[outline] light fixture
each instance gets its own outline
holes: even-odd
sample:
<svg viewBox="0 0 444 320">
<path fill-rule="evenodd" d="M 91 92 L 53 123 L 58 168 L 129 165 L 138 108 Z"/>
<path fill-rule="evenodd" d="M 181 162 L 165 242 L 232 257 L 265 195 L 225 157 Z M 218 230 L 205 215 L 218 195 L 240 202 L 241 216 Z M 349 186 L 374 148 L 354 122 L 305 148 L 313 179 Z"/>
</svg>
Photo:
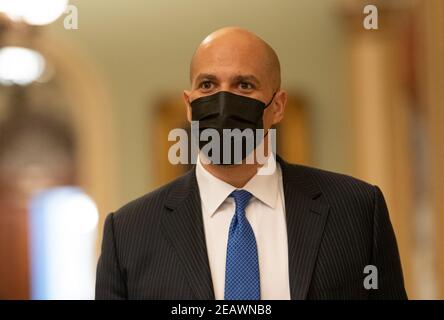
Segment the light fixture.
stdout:
<svg viewBox="0 0 444 320">
<path fill-rule="evenodd" d="M 0 49 L 0 84 L 9 85 L 17 84 L 22 86 L 27 85 L 38 79 L 42 74 L 45 68 L 45 61 L 42 55 L 36 51 L 30 49 L 19 47 L 5 47 Z"/>
<path fill-rule="evenodd" d="M 45 25 L 53 22 L 59 18 L 63 14 L 67 7 L 69 0 L 0 0 L 0 11 L 6 14 L 11 19 L 15 21 L 22 21 L 32 25 Z"/>
</svg>

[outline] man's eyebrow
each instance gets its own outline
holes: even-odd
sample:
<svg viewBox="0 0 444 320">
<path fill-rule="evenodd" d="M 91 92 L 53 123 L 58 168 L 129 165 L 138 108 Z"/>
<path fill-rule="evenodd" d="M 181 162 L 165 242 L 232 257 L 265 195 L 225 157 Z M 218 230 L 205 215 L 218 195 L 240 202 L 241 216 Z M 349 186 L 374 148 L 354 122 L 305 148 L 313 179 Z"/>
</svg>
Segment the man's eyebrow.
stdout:
<svg viewBox="0 0 444 320">
<path fill-rule="evenodd" d="M 196 78 L 195 82 L 198 83 L 203 80 L 213 80 L 211 81 L 217 80 L 217 77 L 214 75 L 212 74 L 203 73 L 199 74 Z"/>
<path fill-rule="evenodd" d="M 252 75 L 238 75 L 233 78 L 233 80 L 237 82 L 242 82 L 247 81 L 252 82 L 257 85 L 260 85 L 260 81 L 259 80 L 256 76 Z"/>
<path fill-rule="evenodd" d="M 256 76 L 249 74 L 241 74 L 234 76 L 232 79 L 232 81 L 237 83 L 242 82 L 251 82 L 256 85 L 258 86 L 261 84 L 259 80 Z M 195 80 L 195 83 L 199 83 L 204 80 L 207 81 L 217 81 L 218 77 L 213 74 L 205 73 L 201 73 L 200 75 L 199 73 Z"/>
</svg>

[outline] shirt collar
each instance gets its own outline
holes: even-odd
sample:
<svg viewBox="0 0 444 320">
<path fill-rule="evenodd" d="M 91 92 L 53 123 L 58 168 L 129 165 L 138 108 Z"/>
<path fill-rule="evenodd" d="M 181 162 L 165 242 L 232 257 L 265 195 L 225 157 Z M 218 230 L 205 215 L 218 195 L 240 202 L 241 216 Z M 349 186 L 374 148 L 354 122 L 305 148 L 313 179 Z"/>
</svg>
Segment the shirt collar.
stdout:
<svg viewBox="0 0 444 320">
<path fill-rule="evenodd" d="M 197 157 L 196 172 L 196 177 L 200 192 L 201 201 L 207 212 L 211 217 L 216 212 L 219 207 L 236 188 L 214 176 L 204 168 L 200 161 L 200 156 Z M 279 188 L 279 175 L 280 169 L 277 164 L 273 155 L 268 157 L 265 166 L 268 168 L 277 168 L 270 174 L 257 174 L 250 179 L 242 189 L 251 193 L 254 197 L 262 202 L 266 205 L 272 208 L 276 207 Z"/>
</svg>

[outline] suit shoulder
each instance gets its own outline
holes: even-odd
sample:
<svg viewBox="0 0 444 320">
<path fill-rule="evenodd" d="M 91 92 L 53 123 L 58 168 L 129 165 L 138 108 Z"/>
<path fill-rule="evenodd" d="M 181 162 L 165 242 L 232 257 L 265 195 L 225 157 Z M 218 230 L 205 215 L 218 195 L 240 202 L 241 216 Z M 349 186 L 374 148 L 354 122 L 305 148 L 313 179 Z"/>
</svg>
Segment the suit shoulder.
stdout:
<svg viewBox="0 0 444 320">
<path fill-rule="evenodd" d="M 129 202 L 113 213 L 114 221 L 118 223 L 128 220 L 138 219 L 142 215 L 147 218 L 152 218 L 163 209 L 165 203 L 171 191 L 179 186 L 183 185 L 189 176 L 190 172 L 185 174 L 156 189 L 137 198 Z"/>
<path fill-rule="evenodd" d="M 360 179 L 347 174 L 329 171 L 323 169 L 305 166 L 299 165 L 295 165 L 302 168 L 306 173 L 310 175 L 325 187 L 336 187 L 339 185 L 353 185 L 360 188 L 364 188 L 373 189 L 374 185 Z"/>
<path fill-rule="evenodd" d="M 333 199 L 351 198 L 373 204 L 375 193 L 377 188 L 376 186 L 362 180 L 346 174 L 334 172 L 317 168 L 295 164 L 291 164 L 292 170 L 302 172 L 303 175 L 319 188 L 326 198 Z"/>
</svg>

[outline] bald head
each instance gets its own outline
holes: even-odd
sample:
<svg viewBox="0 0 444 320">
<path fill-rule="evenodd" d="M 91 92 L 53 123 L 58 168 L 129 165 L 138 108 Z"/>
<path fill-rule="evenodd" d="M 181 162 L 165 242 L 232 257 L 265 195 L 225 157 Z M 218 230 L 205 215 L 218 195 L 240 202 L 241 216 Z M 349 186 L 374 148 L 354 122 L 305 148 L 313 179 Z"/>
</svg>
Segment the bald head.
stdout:
<svg viewBox="0 0 444 320">
<path fill-rule="evenodd" d="M 263 40 L 256 35 L 244 29 L 236 27 L 229 27 L 217 30 L 206 37 L 197 48 L 192 58 L 190 70 L 191 89 L 183 91 L 183 97 L 187 112 L 187 118 L 191 123 L 193 114 L 192 102 L 196 99 L 206 96 L 211 96 L 219 92 L 224 91 L 258 100 L 267 105 L 262 116 L 264 130 L 268 130 L 283 119 L 287 96 L 286 91 L 281 89 L 280 63 L 275 51 Z"/>
<path fill-rule="evenodd" d="M 244 29 L 237 27 L 226 27 L 215 31 L 206 37 L 197 48 L 192 58 L 190 66 L 190 80 L 192 84 L 200 74 L 225 73 L 232 73 L 241 75 L 250 75 L 259 79 L 260 85 L 268 86 L 274 91 L 280 88 L 281 83 L 280 66 L 278 56 L 271 46 L 258 36 Z"/>
</svg>

